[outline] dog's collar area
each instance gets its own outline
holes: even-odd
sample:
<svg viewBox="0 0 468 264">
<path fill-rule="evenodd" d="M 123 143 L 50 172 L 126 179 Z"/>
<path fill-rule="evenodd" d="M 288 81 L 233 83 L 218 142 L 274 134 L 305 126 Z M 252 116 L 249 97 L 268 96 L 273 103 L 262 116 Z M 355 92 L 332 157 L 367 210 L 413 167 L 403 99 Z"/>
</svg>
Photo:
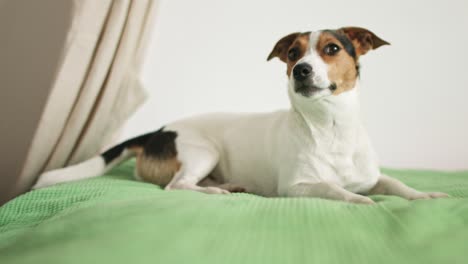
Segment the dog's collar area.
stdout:
<svg viewBox="0 0 468 264">
<path fill-rule="evenodd" d="M 294 87 L 294 90 L 295 92 L 300 94 L 305 97 L 310 97 L 314 94 L 324 89 L 321 88 L 316 86 L 309 82 L 305 81 L 303 82 L 297 82 Z"/>
<path fill-rule="evenodd" d="M 302 86 L 298 88 L 295 88 L 296 93 L 298 93 L 305 97 L 310 97 L 314 94 L 318 92 L 323 89 L 313 86 Z"/>
</svg>

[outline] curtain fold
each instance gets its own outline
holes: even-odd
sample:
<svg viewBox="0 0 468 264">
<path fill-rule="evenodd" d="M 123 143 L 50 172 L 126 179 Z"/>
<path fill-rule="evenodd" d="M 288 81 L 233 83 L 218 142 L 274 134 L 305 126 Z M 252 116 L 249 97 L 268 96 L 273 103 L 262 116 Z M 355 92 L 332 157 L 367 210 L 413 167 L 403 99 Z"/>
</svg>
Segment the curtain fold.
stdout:
<svg viewBox="0 0 468 264">
<path fill-rule="evenodd" d="M 145 44 L 154 22 L 155 2 L 150 0 L 98 0 L 74 0 L 73 15 L 65 46 L 62 50 L 62 61 L 59 68 L 45 108 L 31 145 L 29 152 L 17 185 L 17 189 L 23 190 L 29 187 L 42 171 L 74 164 L 97 154 L 111 139 L 125 121 L 145 100 L 146 94 L 139 79 L 139 74 L 145 51 Z"/>
</svg>

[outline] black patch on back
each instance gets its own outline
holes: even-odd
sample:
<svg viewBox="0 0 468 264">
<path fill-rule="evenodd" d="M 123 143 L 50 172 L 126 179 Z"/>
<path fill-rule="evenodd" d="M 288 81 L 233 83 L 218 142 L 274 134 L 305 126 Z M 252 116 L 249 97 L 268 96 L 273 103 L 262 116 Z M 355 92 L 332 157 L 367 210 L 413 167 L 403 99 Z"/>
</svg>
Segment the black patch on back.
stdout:
<svg viewBox="0 0 468 264">
<path fill-rule="evenodd" d="M 120 156 L 123 151 L 127 148 L 138 147 L 142 147 L 145 153 L 150 156 L 163 159 L 171 157 L 174 157 L 177 153 L 175 145 L 175 140 L 177 136 L 177 133 L 173 131 L 164 131 L 164 127 L 163 127 L 157 131 L 145 134 L 125 141 L 105 151 L 101 155 L 104 159 L 106 164 L 109 164 L 111 161 Z"/>
<path fill-rule="evenodd" d="M 120 156 L 124 149 L 127 148 L 133 147 L 140 146 L 142 147 L 155 132 L 151 132 L 125 141 L 109 149 L 101 154 L 101 155 L 104 159 L 106 164 L 110 163 L 111 161 Z"/>
<path fill-rule="evenodd" d="M 160 129 L 153 134 L 144 145 L 144 152 L 147 156 L 159 159 L 169 159 L 174 157 L 177 155 L 177 151 L 175 141 L 177 137 L 177 133 L 173 131 L 163 131 L 163 129 Z"/>
<path fill-rule="evenodd" d="M 335 38 L 339 40 L 342 45 L 347 53 L 354 59 L 356 60 L 356 52 L 354 46 L 351 41 L 345 34 L 341 34 L 335 31 L 331 30 L 325 30 L 325 32 L 332 34 Z"/>
</svg>

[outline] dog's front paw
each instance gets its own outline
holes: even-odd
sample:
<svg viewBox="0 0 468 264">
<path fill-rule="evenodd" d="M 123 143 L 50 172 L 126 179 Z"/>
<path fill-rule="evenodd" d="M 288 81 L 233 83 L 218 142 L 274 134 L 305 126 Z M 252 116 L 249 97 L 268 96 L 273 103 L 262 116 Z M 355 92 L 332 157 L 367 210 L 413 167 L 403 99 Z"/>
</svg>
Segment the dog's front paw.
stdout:
<svg viewBox="0 0 468 264">
<path fill-rule="evenodd" d="M 204 187 L 201 191 L 208 194 L 230 194 L 231 192 L 227 190 L 217 187 Z"/>
<path fill-rule="evenodd" d="M 352 203 L 362 204 L 366 204 L 371 205 L 376 203 L 371 199 L 368 197 L 360 195 L 357 195 L 353 196 L 348 199 L 345 200 Z"/>
<path fill-rule="evenodd" d="M 440 192 L 428 192 L 427 194 L 432 198 L 446 198 L 451 197 L 448 194 Z"/>
<path fill-rule="evenodd" d="M 450 197 L 448 194 L 439 192 L 431 192 L 423 193 L 425 192 L 421 192 L 416 194 L 414 194 L 407 198 L 410 200 L 428 199 L 439 198 L 446 198 Z"/>
<path fill-rule="evenodd" d="M 226 184 L 219 185 L 218 187 L 222 189 L 226 190 L 232 193 L 242 193 L 246 192 L 246 189 L 243 187 L 230 183 L 226 183 Z"/>
</svg>

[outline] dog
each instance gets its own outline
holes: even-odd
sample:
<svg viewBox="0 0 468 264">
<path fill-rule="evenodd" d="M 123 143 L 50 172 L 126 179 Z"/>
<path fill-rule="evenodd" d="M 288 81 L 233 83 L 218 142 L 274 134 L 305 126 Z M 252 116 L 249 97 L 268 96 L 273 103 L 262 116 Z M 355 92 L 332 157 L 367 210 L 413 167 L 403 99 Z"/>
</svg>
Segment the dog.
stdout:
<svg viewBox="0 0 468 264">
<path fill-rule="evenodd" d="M 367 29 L 356 27 L 344 27 L 339 29 L 292 33 L 280 39 L 276 44 L 266 60 L 277 58 L 286 64 L 288 83 L 288 93 L 292 108 L 287 110 L 258 114 L 234 114 L 220 113 L 203 115 L 171 123 L 157 131 L 133 138 L 113 147 L 99 155 L 76 165 L 47 172 L 41 175 L 33 188 L 40 188 L 59 183 L 99 176 L 123 161 L 136 156 L 135 178 L 159 185 L 168 190 L 181 189 L 213 194 L 227 194 L 231 192 L 246 192 L 268 197 L 314 197 L 363 204 L 374 204 L 373 200 L 365 195 L 379 194 L 399 196 L 410 200 L 448 197 L 444 192 L 421 192 L 409 187 L 397 180 L 381 173 L 377 157 L 360 119 L 358 94 L 359 90 L 359 58 L 370 51 L 389 44 Z"/>
</svg>

